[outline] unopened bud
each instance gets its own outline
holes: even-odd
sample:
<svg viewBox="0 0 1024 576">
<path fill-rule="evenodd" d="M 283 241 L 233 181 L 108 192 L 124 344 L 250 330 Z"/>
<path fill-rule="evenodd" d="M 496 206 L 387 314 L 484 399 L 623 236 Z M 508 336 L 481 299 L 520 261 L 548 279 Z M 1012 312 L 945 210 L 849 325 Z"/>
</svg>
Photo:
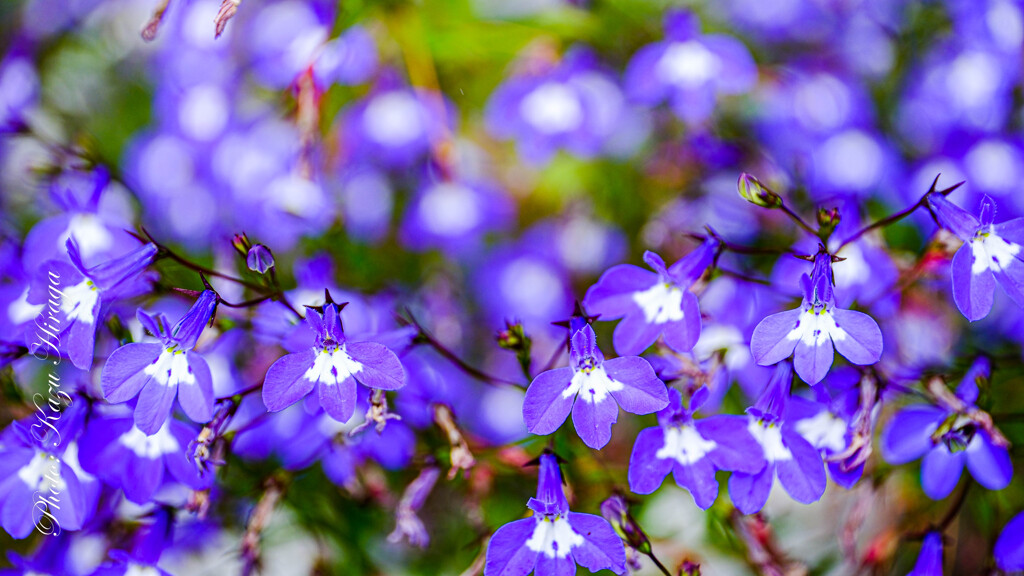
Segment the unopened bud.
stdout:
<svg viewBox="0 0 1024 576">
<path fill-rule="evenodd" d="M 518 361 L 525 375 L 530 373 L 532 340 L 525 332 L 524 328 L 521 322 L 510 322 L 506 320 L 506 328 L 498 332 L 497 337 L 497 343 L 503 348 L 515 352 Z"/>
<path fill-rule="evenodd" d="M 639 525 L 629 512 L 628 504 L 622 494 L 614 493 L 600 505 L 601 515 L 612 525 L 618 535 L 631 547 L 642 553 L 647 554 L 651 552 L 650 540 Z"/>
<path fill-rule="evenodd" d="M 685 560 L 680 567 L 680 576 L 701 576 L 701 571 L 700 564 Z"/>
<path fill-rule="evenodd" d="M 841 221 L 841 216 L 838 208 L 833 208 L 829 210 L 824 208 L 819 208 L 817 215 L 817 219 L 820 231 L 826 234 L 831 234 Z"/>
<path fill-rule="evenodd" d="M 265 246 L 261 244 L 256 244 L 249 249 L 246 258 L 247 267 L 252 271 L 261 274 L 266 273 L 276 265 L 271 251 Z"/>
<path fill-rule="evenodd" d="M 244 232 L 239 234 L 235 234 L 232 240 L 232 245 L 242 257 L 247 257 L 247 256 L 252 245 Z"/>
<path fill-rule="evenodd" d="M 771 209 L 779 208 L 782 204 L 782 200 L 780 196 L 770 190 L 754 177 L 746 173 L 741 173 L 737 184 L 739 193 L 743 198 L 752 203 L 759 206 Z"/>
</svg>

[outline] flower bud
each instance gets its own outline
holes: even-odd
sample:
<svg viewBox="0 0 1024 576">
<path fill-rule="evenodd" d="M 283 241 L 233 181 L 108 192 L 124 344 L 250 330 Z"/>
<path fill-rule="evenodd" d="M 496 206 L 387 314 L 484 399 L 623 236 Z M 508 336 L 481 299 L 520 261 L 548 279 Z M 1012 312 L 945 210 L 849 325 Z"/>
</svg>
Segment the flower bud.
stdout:
<svg viewBox="0 0 1024 576">
<path fill-rule="evenodd" d="M 700 564 L 696 563 L 686 560 L 680 567 L 680 576 L 701 576 L 701 571 Z"/>
<path fill-rule="evenodd" d="M 631 547 L 642 553 L 647 554 L 651 552 L 650 540 L 639 525 L 629 512 L 628 504 L 621 494 L 614 493 L 600 505 L 601 515 L 612 525 L 618 535 Z"/>
<path fill-rule="evenodd" d="M 827 235 L 832 233 L 841 221 L 841 215 L 837 207 L 830 210 L 823 208 L 819 208 L 817 215 L 817 219 L 819 226 L 819 230 Z"/>
<path fill-rule="evenodd" d="M 244 232 L 240 234 L 235 234 L 232 240 L 232 245 L 241 256 L 246 257 L 252 245 Z"/>
<path fill-rule="evenodd" d="M 262 274 L 266 273 L 276 265 L 271 251 L 265 246 L 261 244 L 256 244 L 249 249 L 246 258 L 247 267 L 252 271 Z"/>
<path fill-rule="evenodd" d="M 738 182 L 738 191 L 741 196 L 748 201 L 756 205 L 771 209 L 779 208 L 782 204 L 782 198 L 770 190 L 754 177 L 746 173 L 741 173 Z"/>
</svg>

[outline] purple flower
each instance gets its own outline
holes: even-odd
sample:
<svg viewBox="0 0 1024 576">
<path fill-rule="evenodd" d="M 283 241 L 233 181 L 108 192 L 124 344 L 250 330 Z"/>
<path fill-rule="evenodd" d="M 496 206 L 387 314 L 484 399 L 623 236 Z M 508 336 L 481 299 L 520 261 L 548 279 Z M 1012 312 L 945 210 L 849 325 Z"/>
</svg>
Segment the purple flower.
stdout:
<svg viewBox="0 0 1024 576">
<path fill-rule="evenodd" d="M 125 402 L 138 395 L 134 413 L 134 424 L 147 435 L 153 435 L 160 430 L 170 413 L 175 396 L 188 417 L 197 422 L 208 422 L 212 416 L 214 399 L 210 370 L 205 360 L 193 350 L 204 328 L 211 320 L 218 303 L 217 293 L 205 289 L 190 309 L 172 329 L 166 316 L 160 313 L 151 315 L 140 309 L 137 316 L 143 327 L 159 339 L 159 343 L 130 343 L 115 350 L 107 360 L 101 375 L 103 393 L 108 402 L 115 403 Z"/>
<path fill-rule="evenodd" d="M 44 308 L 43 322 L 54 325 L 59 331 L 59 340 L 66 345 L 66 353 L 76 367 L 87 371 L 92 365 L 93 360 L 97 325 L 102 305 L 122 297 L 133 295 L 142 291 L 145 283 L 139 282 L 139 275 L 153 260 L 157 251 L 153 244 L 148 243 L 125 255 L 90 268 L 84 265 L 77 242 L 72 237 L 67 240 L 67 249 L 72 264 L 59 260 L 50 260 L 40 269 L 29 293 L 27 301 L 32 304 L 44 304 L 48 302 L 59 302 L 59 314 L 53 314 L 52 308 Z M 30 352 L 36 353 L 43 343 L 40 339 L 30 344 Z"/>
<path fill-rule="evenodd" d="M 815 401 L 797 396 L 791 397 L 787 407 L 786 418 L 797 432 L 826 457 L 844 453 L 850 444 L 852 437 L 851 422 L 855 416 L 860 391 L 858 386 L 853 386 L 830 399 L 827 392 L 821 388 L 817 388 L 822 401 Z M 844 471 L 844 462 L 828 462 L 829 473 L 835 483 L 847 489 L 851 488 L 862 476 L 864 468 L 863 463 Z"/>
<path fill-rule="evenodd" d="M 1006 294 L 1019 306 L 1024 306 L 1024 221 L 1023 217 L 993 225 L 995 213 L 994 203 L 986 197 L 982 202 L 980 214 L 977 218 L 952 203 L 940 194 L 931 194 L 929 198 L 929 204 L 941 225 L 965 242 L 954 256 L 951 267 L 954 300 L 961 313 L 971 322 L 988 316 L 993 303 L 995 282 L 999 282 Z"/>
<path fill-rule="evenodd" d="M 702 387 L 692 397 L 689 408 L 682 408 L 680 391 L 673 389 L 669 391 L 670 405 L 658 413 L 659 426 L 643 430 L 638 434 L 630 461 L 628 477 L 631 491 L 648 495 L 660 487 L 666 475 L 671 471 L 679 486 L 690 491 L 697 505 L 706 510 L 714 503 L 719 491 L 715 473 L 719 470 L 735 471 L 751 474 L 761 471 L 766 464 L 761 448 L 749 432 L 747 419 L 741 416 L 721 415 L 695 420 L 692 415 L 707 401 L 709 394 L 708 388 Z"/>
<path fill-rule="evenodd" d="M 918 559 L 912 571 L 908 573 L 908 576 L 942 576 L 943 572 L 943 551 L 942 534 L 939 532 L 929 532 L 925 537 Z"/>
<path fill-rule="evenodd" d="M 567 52 L 561 62 L 554 66 L 546 62 L 534 68 L 548 68 L 514 76 L 498 87 L 488 102 L 485 114 L 488 130 L 499 139 L 516 139 L 519 154 L 528 161 L 537 164 L 546 163 L 557 150 L 565 149 L 581 157 L 591 157 L 603 151 L 616 139 L 636 139 L 639 122 L 630 115 L 620 88 L 598 65 L 594 54 L 585 48 L 577 47 Z"/>
<path fill-rule="evenodd" d="M 1024 570 L 1024 513 L 1020 513 L 1011 520 L 1004 528 L 995 544 L 994 553 L 997 565 L 1001 570 L 1009 572 Z"/>
<path fill-rule="evenodd" d="M 644 260 L 656 273 L 628 264 L 617 265 L 604 273 L 596 284 L 588 290 L 583 303 L 589 311 L 606 319 L 623 318 L 614 331 L 613 343 L 617 353 L 634 355 L 642 352 L 661 336 L 669 347 L 678 352 L 686 352 L 692 349 L 700 336 L 701 319 L 696 296 L 688 289 L 703 273 L 712 262 L 718 244 L 713 240 L 709 240 L 669 268 L 657 254 L 649 251 L 644 253 Z"/>
<path fill-rule="evenodd" d="M 314 346 L 303 351 L 287 355 L 277 360 L 267 372 L 262 391 L 263 400 L 269 411 L 279 411 L 307 396 L 317 385 L 319 405 L 335 420 L 346 422 L 352 417 L 356 402 L 356 383 L 382 390 L 396 390 L 405 384 L 405 372 L 397 356 L 384 345 L 376 342 L 354 342 L 347 340 L 342 325 L 339 306 L 330 301 L 323 308 L 323 313 L 308 307 L 306 321 L 316 336 Z"/>
<path fill-rule="evenodd" d="M 168 479 L 172 479 L 196 490 L 209 487 L 212 477 L 202 478 L 192 460 L 189 446 L 198 434 L 188 424 L 169 418 L 154 434 L 148 435 L 135 426 L 131 418 L 107 418 L 94 416 L 90 421 L 80 441 L 79 459 L 84 470 L 100 478 L 106 483 L 122 489 L 127 499 L 138 504 L 149 503 Z"/>
<path fill-rule="evenodd" d="M 802 275 L 804 298 L 800 308 L 770 315 L 758 324 L 751 337 L 751 351 L 758 364 L 766 366 L 777 363 L 793 354 L 796 373 L 811 386 L 821 381 L 828 372 L 833 362 L 833 348 L 854 364 L 866 365 L 878 362 L 882 351 L 882 335 L 876 322 L 864 313 L 836 308 L 833 287 L 834 283 L 831 266 L 831 256 L 822 247 L 815 259 L 811 276 Z"/>
<path fill-rule="evenodd" d="M 903 409 L 895 414 L 881 438 L 881 445 L 884 458 L 892 464 L 903 464 L 923 457 L 921 468 L 921 479 L 923 491 L 932 499 L 939 500 L 948 496 L 958 482 L 965 464 L 978 483 L 991 490 L 999 490 L 1006 487 L 1012 479 L 1012 464 L 1006 447 L 995 444 L 991 435 L 974 420 L 961 411 L 954 411 L 951 407 L 928 405 L 915 405 Z M 988 377 L 989 365 L 987 360 L 979 359 L 970 369 L 957 389 L 956 396 L 965 405 L 964 410 L 973 410 L 979 391 L 975 379 Z"/>
<path fill-rule="evenodd" d="M 717 94 L 734 94 L 748 91 L 757 81 L 757 67 L 745 46 L 734 38 L 723 35 L 700 35 L 698 18 L 689 12 L 673 12 L 666 17 L 665 27 L 667 40 L 642 47 L 634 56 L 626 70 L 624 83 L 629 97 L 635 101 L 653 105 L 668 99 L 675 114 L 681 119 L 692 124 L 703 123 L 713 114 Z"/>
<path fill-rule="evenodd" d="M 669 403 L 666 387 L 646 360 L 637 356 L 625 356 L 606 361 L 597 345 L 595 332 L 583 317 L 574 317 L 570 322 L 571 337 L 569 347 L 572 366 L 546 371 L 535 378 L 527 391 L 523 406 L 523 417 L 530 432 L 541 435 L 550 434 L 559 428 L 571 410 L 575 429 L 586 445 L 599 450 L 608 443 L 611 437 L 611 427 L 617 421 L 618 407 L 635 414 L 649 414 L 662 409 Z"/>
<path fill-rule="evenodd" d="M 261 244 L 256 244 L 250 248 L 246 256 L 246 262 L 248 269 L 259 274 L 266 274 L 269 270 L 275 266 L 275 260 L 270 250 L 265 246 Z"/>
<path fill-rule="evenodd" d="M 606 569 L 619 574 L 625 573 L 625 550 L 622 542 L 608 522 L 599 516 L 571 512 L 562 488 L 561 474 L 556 456 L 544 453 L 540 458 L 540 471 L 536 498 L 531 498 L 527 506 L 534 512 L 533 517 L 514 521 L 498 529 L 491 538 L 487 551 L 484 576 L 525 576 L 533 571 L 540 576 L 574 574 L 578 563 L 592 572 Z"/>
<path fill-rule="evenodd" d="M 752 514 L 760 510 L 766 503 L 776 476 L 788 494 L 796 501 L 806 504 L 819 500 L 824 492 L 827 483 L 824 466 L 818 451 L 783 419 L 792 381 L 792 368 L 789 362 L 782 362 L 777 365 L 771 379 L 754 406 L 748 410 L 749 418 L 747 428 L 760 446 L 766 465 L 760 472 L 753 474 L 734 472 L 729 481 L 729 494 L 736 508 L 745 514 Z"/>
<path fill-rule="evenodd" d="M 73 466 L 64 460 L 61 436 L 67 436 L 67 430 L 59 427 L 49 430 L 39 424 L 33 424 L 32 428 L 19 422 L 13 422 L 0 439 L 0 511 L 0 525 L 11 537 L 19 539 L 26 538 L 37 524 L 41 531 L 52 532 L 54 536 L 65 530 L 79 530 L 87 519 L 87 500 L 80 480 Z M 41 428 L 46 433 L 38 435 Z"/>
</svg>

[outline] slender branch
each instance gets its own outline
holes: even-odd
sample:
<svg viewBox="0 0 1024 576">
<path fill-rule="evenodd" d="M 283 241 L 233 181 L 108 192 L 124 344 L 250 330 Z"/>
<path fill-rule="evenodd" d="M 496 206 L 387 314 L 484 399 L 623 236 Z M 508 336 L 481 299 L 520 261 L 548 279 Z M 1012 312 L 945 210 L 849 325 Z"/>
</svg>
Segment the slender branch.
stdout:
<svg viewBox="0 0 1024 576">
<path fill-rule="evenodd" d="M 219 303 L 230 308 L 246 308 L 254 306 L 271 299 L 273 295 L 265 295 L 258 298 L 236 303 L 232 303 L 222 299 L 219 299 Z"/>
<path fill-rule="evenodd" d="M 877 221 L 861 229 L 842 242 L 835 252 L 837 252 L 847 245 L 855 241 L 865 234 L 873 230 L 886 227 L 899 221 L 909 216 L 920 208 L 926 206 L 928 198 L 931 194 L 937 193 L 947 195 L 961 186 L 965 182 L 960 182 L 947 189 L 940 191 L 936 190 L 937 183 L 941 173 L 935 177 L 930 188 L 915 204 L 908 208 Z"/>
<path fill-rule="evenodd" d="M 804 230 L 816 238 L 819 238 L 819 232 L 813 228 L 796 213 L 784 203 L 783 203 L 778 207 Z"/>
<path fill-rule="evenodd" d="M 671 572 L 655 555 L 652 551 L 648 552 L 647 555 L 659 570 L 666 576 L 674 576 Z"/>
<path fill-rule="evenodd" d="M 407 321 L 417 328 L 418 332 L 417 339 L 433 348 L 445 358 L 451 362 L 464 372 L 474 378 L 486 383 L 494 385 L 498 384 L 522 387 L 520 383 L 510 380 L 490 375 L 483 371 L 468 364 L 452 351 L 448 349 L 428 332 L 412 314 L 407 307 L 405 311 L 407 317 Z"/>
</svg>

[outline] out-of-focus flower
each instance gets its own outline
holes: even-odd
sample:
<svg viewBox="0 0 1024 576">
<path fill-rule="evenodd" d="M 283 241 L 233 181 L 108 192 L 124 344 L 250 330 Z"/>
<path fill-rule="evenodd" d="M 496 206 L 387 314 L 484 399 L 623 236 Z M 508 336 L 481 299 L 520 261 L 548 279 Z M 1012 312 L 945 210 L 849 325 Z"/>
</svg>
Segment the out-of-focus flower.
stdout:
<svg viewBox="0 0 1024 576">
<path fill-rule="evenodd" d="M 34 340 L 28 348 L 34 354 L 45 345 L 61 349 L 43 350 L 45 354 L 66 353 L 76 367 L 87 370 L 92 367 L 97 325 L 101 320 L 101 308 L 117 299 L 142 293 L 149 285 L 140 275 L 145 268 L 152 263 L 157 251 L 155 245 L 148 243 L 123 256 L 89 268 L 84 264 L 77 242 L 72 238 L 66 242 L 71 265 L 59 260 L 49 261 L 42 266 L 28 294 L 27 303 L 41 305 L 49 302 L 58 304 L 60 313 L 55 315 L 49 308 L 44 323 L 53 327 L 57 337 L 54 343 L 45 338 Z"/>
<path fill-rule="evenodd" d="M 1008 572 L 1024 570 L 1024 512 L 1014 517 L 1003 529 L 995 545 L 994 552 L 996 562 L 1000 569 Z"/>
<path fill-rule="evenodd" d="M 916 563 L 913 570 L 907 576 L 942 576 L 943 572 L 943 551 L 942 534 L 939 532 L 929 532 L 925 537 Z"/>
<path fill-rule="evenodd" d="M 996 443 L 990 433 L 967 413 L 953 410 L 950 406 L 916 405 L 902 409 L 895 414 L 881 437 L 882 454 L 889 463 L 903 464 L 923 457 L 921 469 L 921 484 L 926 495 L 935 500 L 944 499 L 958 483 L 965 465 L 979 484 L 991 490 L 998 490 L 1007 486 L 1013 477 L 1012 464 L 1007 448 Z M 980 393 L 976 379 L 988 379 L 990 367 L 986 359 L 979 359 L 970 369 L 957 389 L 956 398 L 964 404 L 963 410 L 971 411 Z"/>
<path fill-rule="evenodd" d="M 649 251 L 644 254 L 644 260 L 655 272 L 649 272 L 635 266 L 626 264 L 615 266 L 604 273 L 596 284 L 588 290 L 583 303 L 589 311 L 606 319 L 624 318 L 616 328 L 612 339 L 617 353 L 634 355 L 641 353 L 663 335 L 666 344 L 678 353 L 691 350 L 700 336 L 701 319 L 696 296 L 688 289 L 700 278 L 711 263 L 717 250 L 717 241 L 710 239 L 688 255 L 668 268 L 661 257 Z"/>
<path fill-rule="evenodd" d="M 718 95 L 742 93 L 752 88 L 757 79 L 757 66 L 743 44 L 730 36 L 718 34 L 704 35 L 699 34 L 699 21 L 694 14 L 687 12 L 670 12 L 665 19 L 666 40 L 643 47 L 634 55 L 625 72 L 624 82 L 628 96 L 634 101 L 649 105 L 654 105 L 667 100 L 678 117 L 691 124 L 702 124 L 712 116 Z"/>
</svg>

